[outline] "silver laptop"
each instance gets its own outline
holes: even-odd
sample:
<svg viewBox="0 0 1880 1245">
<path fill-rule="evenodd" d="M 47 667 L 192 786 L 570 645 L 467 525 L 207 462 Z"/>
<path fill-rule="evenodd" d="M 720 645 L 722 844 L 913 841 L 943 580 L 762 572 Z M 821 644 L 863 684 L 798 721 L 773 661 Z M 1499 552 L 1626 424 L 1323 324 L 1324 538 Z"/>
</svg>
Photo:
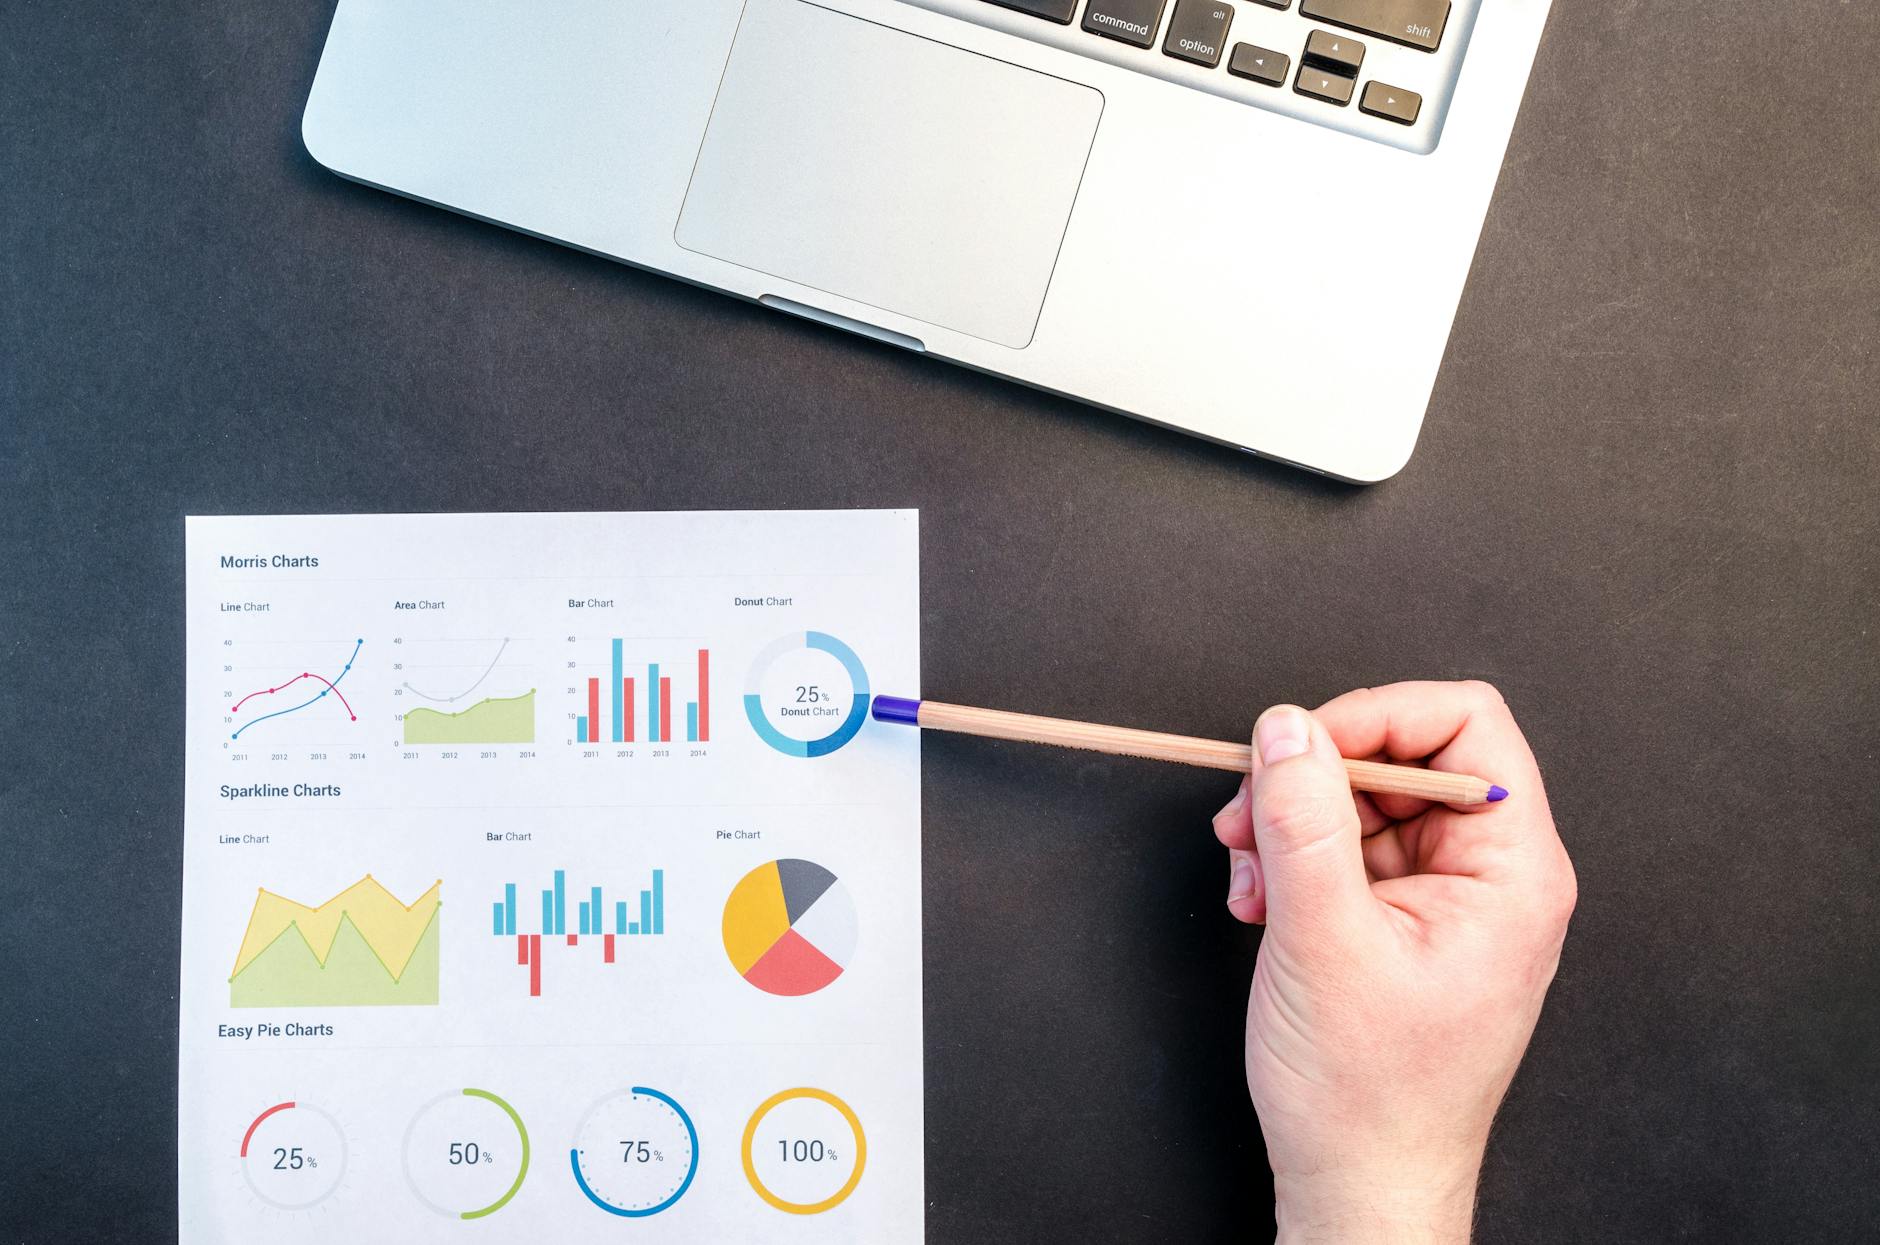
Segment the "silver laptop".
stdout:
<svg viewBox="0 0 1880 1245">
<path fill-rule="evenodd" d="M 340 0 L 302 122 L 311 155 L 345 177 L 1348 481 L 1377 481 L 1399 471 L 1411 454 L 1551 0 L 684 0 Z"/>
</svg>

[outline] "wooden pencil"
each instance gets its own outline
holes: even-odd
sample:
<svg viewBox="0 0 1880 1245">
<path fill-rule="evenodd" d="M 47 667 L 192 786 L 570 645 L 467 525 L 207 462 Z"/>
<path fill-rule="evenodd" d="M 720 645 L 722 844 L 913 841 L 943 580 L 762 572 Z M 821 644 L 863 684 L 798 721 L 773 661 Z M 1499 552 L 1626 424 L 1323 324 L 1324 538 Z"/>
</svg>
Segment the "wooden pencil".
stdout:
<svg viewBox="0 0 1880 1245">
<path fill-rule="evenodd" d="M 875 720 L 1005 740 L 1036 743 L 1164 761 L 1245 774 L 1251 769 L 1251 745 L 1245 744 L 898 697 L 875 696 L 872 711 Z M 1346 758 L 1344 765 L 1354 790 L 1408 796 L 1457 806 L 1497 802 L 1508 797 L 1506 789 L 1477 776 Z"/>
</svg>

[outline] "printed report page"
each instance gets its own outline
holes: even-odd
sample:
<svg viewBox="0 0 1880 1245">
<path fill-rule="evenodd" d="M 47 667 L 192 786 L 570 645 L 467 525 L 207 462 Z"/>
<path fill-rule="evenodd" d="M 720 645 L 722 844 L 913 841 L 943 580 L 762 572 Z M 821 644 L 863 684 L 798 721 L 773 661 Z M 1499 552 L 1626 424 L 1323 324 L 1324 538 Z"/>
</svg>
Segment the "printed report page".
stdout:
<svg viewBox="0 0 1880 1245">
<path fill-rule="evenodd" d="M 193 517 L 187 529 L 188 727 L 179 1081 L 180 1232 L 185 1241 L 896 1241 L 920 1239 L 923 1221 L 919 731 L 868 720 L 872 693 L 919 694 L 918 531 L 912 511 Z"/>
</svg>

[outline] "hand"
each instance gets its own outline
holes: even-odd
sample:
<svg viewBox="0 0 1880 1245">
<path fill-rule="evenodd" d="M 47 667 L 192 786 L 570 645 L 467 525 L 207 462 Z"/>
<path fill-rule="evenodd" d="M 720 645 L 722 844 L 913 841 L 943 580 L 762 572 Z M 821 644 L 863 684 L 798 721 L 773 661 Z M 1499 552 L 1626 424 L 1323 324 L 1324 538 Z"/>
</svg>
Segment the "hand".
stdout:
<svg viewBox="0 0 1880 1245">
<path fill-rule="evenodd" d="M 1240 920 L 1266 924 L 1253 978 L 1246 1031 L 1246 1073 L 1272 1165 L 1280 1240 L 1468 1241 L 1478 1171 L 1491 1123 L 1536 1024 L 1577 895 L 1574 874 L 1549 812 L 1536 762 L 1500 694 L 1482 683 L 1407 683 L 1341 695 L 1312 714 L 1291 705 L 1270 709 L 1255 723 L 1253 773 L 1213 823 L 1230 856 L 1229 910 Z M 1380 759 L 1478 775 L 1509 789 L 1504 802 L 1461 808 L 1351 792 L 1340 757 Z"/>
</svg>

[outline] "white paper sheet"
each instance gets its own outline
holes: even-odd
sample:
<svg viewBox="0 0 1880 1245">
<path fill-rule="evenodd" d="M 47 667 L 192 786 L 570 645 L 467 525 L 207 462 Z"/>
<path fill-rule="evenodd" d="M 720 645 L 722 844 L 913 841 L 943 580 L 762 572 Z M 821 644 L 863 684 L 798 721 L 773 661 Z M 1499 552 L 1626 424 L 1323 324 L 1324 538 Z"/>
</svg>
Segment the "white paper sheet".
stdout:
<svg viewBox="0 0 1880 1245">
<path fill-rule="evenodd" d="M 179 1100 L 180 1227 L 184 1241 L 903 1241 L 921 1236 L 923 1159 L 918 731 L 866 721 L 869 693 L 919 694 L 917 515 L 886 511 L 199 518 L 188 521 L 188 730 Z"/>
</svg>

